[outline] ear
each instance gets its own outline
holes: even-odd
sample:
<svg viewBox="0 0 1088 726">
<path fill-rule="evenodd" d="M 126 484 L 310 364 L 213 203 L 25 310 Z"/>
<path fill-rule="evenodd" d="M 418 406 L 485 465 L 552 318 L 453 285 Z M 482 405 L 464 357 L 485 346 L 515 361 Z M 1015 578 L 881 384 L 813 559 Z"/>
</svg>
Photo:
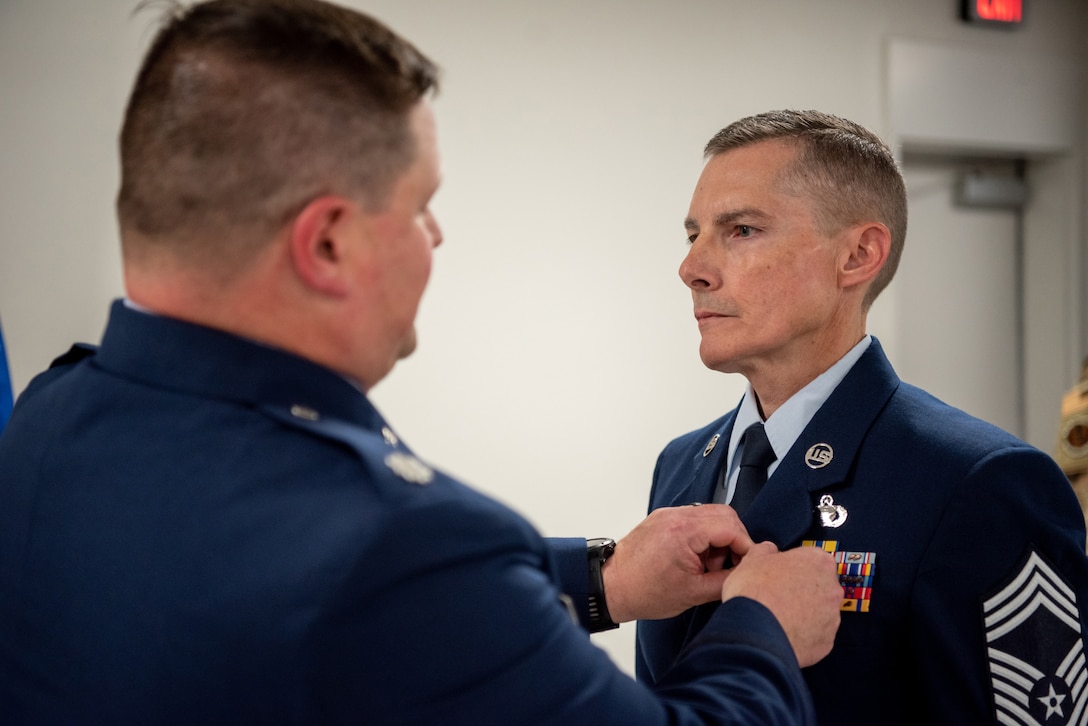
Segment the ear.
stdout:
<svg viewBox="0 0 1088 726">
<path fill-rule="evenodd" d="M 840 286 L 844 289 L 866 284 L 875 278 L 886 263 L 890 250 L 890 232 L 885 225 L 877 223 L 867 223 L 850 228 L 847 232 L 848 245 L 844 253 L 845 259 L 839 270 Z"/>
<path fill-rule="evenodd" d="M 353 217 L 357 210 L 352 202 L 342 197 L 326 196 L 312 200 L 293 220 L 290 231 L 290 251 L 292 263 L 297 275 L 304 285 L 317 292 L 336 297 L 343 297 L 349 290 L 349 271 L 346 261 L 351 249 L 349 242 Z"/>
</svg>

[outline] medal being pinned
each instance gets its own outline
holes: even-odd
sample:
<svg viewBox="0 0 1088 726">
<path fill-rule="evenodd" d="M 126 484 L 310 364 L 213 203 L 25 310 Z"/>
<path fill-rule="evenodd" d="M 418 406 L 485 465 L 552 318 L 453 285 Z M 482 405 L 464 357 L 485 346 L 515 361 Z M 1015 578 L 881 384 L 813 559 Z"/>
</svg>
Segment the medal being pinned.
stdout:
<svg viewBox="0 0 1088 726">
<path fill-rule="evenodd" d="M 819 548 L 833 555 L 836 562 L 838 578 L 843 590 L 844 597 L 840 607 L 840 611 L 847 612 L 869 613 L 870 609 L 874 583 L 876 552 L 841 551 L 837 540 L 803 540 L 801 546 Z"/>
</svg>

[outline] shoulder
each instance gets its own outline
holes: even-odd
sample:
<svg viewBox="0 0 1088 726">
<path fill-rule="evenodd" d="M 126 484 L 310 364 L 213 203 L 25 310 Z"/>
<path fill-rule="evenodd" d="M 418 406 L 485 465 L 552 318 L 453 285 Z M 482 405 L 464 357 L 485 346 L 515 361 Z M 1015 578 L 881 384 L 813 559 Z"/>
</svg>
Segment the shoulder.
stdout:
<svg viewBox="0 0 1088 726">
<path fill-rule="evenodd" d="M 877 424 L 887 429 L 901 445 L 917 447 L 919 454 L 947 459 L 979 460 L 1000 451 L 1042 453 L 1014 435 L 945 402 L 917 387 L 902 382 L 890 399 Z"/>
<path fill-rule="evenodd" d="M 893 479 L 910 482 L 912 496 L 944 500 L 942 521 L 953 539 L 971 534 L 985 543 L 992 555 L 997 547 L 995 538 L 1015 547 L 1005 557 L 1019 557 L 1019 548 L 1024 541 L 1073 543 L 1078 554 L 1083 555 L 1084 521 L 1071 486 L 1051 456 L 1010 433 L 946 403 L 916 387 L 902 383 L 872 428 L 860 454 L 865 460 L 858 465 L 866 470 L 887 467 L 887 462 L 902 462 L 900 473 L 889 473 Z M 987 537 L 985 532 L 1002 532 L 1001 538 Z M 1057 545 L 1051 545 L 1043 549 L 1051 552 Z"/>
<path fill-rule="evenodd" d="M 91 359 L 97 354 L 98 348 L 92 345 L 83 343 L 75 343 L 63 354 L 53 360 L 47 370 L 40 373 L 32 379 L 23 395 L 32 396 L 37 392 L 75 370 L 82 364 Z"/>
<path fill-rule="evenodd" d="M 924 446 L 926 451 L 961 456 L 982 456 L 998 449 L 1027 447 L 1025 443 L 1010 433 L 949 404 L 923 389 L 899 379 L 878 341 L 874 338 L 873 344 L 842 384 L 848 398 L 857 401 L 869 400 L 882 406 L 875 418 L 874 428 L 894 431 L 894 439 L 906 445 Z"/>
</svg>

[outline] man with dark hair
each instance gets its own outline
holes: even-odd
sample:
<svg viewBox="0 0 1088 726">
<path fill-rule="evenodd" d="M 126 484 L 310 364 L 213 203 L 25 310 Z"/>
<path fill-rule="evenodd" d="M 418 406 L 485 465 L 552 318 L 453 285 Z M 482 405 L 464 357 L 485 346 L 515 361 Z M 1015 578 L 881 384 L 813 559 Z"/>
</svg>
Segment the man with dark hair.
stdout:
<svg viewBox="0 0 1088 726">
<path fill-rule="evenodd" d="M 77 346 L 26 388 L 0 441 L 0 715 L 4 723 L 202 724 L 237 723 L 581 724 L 812 723 L 811 704 L 799 670 L 827 654 L 839 622 L 833 558 L 811 549 L 786 552 L 752 541 L 727 506 L 677 507 L 653 514 L 618 543 L 571 539 L 546 542 L 518 515 L 427 465 L 402 443 L 365 396 L 415 345 L 414 318 L 442 235 L 428 205 L 440 179 L 431 96 L 436 69 L 421 53 L 372 18 L 316 0 L 213 0 L 176 11 L 154 40 L 137 78 L 121 136 L 122 184 L 118 202 L 127 300 L 115 302 L 100 348 Z M 641 617 L 668 617 L 710 599 L 722 605 L 688 653 L 651 690 L 622 674 L 585 633 Z"/>
<path fill-rule="evenodd" d="M 842 623 L 830 656 L 805 670 L 821 724 L 1082 723 L 1088 715 L 1082 608 L 1088 594 L 1084 523 L 1067 481 L 1049 457 L 1012 436 L 949 406 L 898 379 L 877 341 L 866 333 L 867 310 L 892 278 L 905 242 L 907 201 L 904 184 L 890 150 L 877 136 L 853 122 L 816 111 L 777 111 L 744 118 L 711 139 L 685 224 L 690 245 L 679 274 L 692 293 L 704 364 L 714 370 L 744 375 L 749 385 L 738 407 L 709 425 L 672 441 L 661 454 L 655 469 L 650 509 L 693 500 L 731 503 L 754 538 L 771 540 L 783 548 L 810 545 L 835 554 L 844 591 Z M 695 642 L 711 609 L 701 605 L 675 618 L 639 623 L 636 669 L 643 682 L 660 684 L 686 643 Z"/>
</svg>

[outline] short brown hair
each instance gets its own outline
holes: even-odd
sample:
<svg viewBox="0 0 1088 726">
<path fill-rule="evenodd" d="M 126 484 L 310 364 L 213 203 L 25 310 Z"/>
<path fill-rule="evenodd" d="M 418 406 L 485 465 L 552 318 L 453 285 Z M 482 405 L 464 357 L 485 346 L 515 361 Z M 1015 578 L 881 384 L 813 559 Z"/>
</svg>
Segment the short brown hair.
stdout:
<svg viewBox="0 0 1088 726">
<path fill-rule="evenodd" d="M 854 122 L 819 111 L 776 110 L 744 118 L 719 131 L 705 146 L 705 156 L 712 157 L 736 148 L 767 140 L 786 140 L 801 147 L 796 161 L 786 173 L 783 181 L 791 188 L 814 199 L 818 208 L 818 222 L 826 233 L 830 234 L 864 221 L 877 221 L 887 226 L 891 236 L 891 247 L 888 260 L 870 286 L 863 303 L 866 310 L 892 279 L 898 266 L 905 241 L 907 222 L 907 201 L 904 181 L 891 150 L 877 135 Z"/>
<path fill-rule="evenodd" d="M 242 264 L 248 250 L 220 248 L 225 232 L 257 245 L 316 196 L 327 193 L 356 194 L 372 208 L 381 208 L 396 179 L 414 160 L 415 150 L 408 119 L 411 109 L 437 86 L 437 67 L 412 45 L 369 16 L 319 0 L 210 0 L 184 8 L 175 4 L 148 50 L 130 96 L 120 140 L 122 179 L 117 204 L 121 227 L 156 245 L 166 240 L 177 247 L 215 245 L 216 256 Z"/>
</svg>

